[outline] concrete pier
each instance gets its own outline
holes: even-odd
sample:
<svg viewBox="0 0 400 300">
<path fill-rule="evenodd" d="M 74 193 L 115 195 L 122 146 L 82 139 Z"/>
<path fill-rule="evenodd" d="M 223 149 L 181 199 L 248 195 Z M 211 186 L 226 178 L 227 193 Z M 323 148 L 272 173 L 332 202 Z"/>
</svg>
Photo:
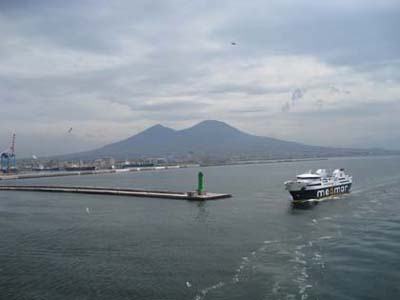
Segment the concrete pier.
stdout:
<svg viewBox="0 0 400 300">
<path fill-rule="evenodd" d="M 21 173 L 13 174 L 0 174 L 0 180 L 6 180 L 27 179 L 49 177 L 74 176 L 85 175 L 111 174 L 115 174 L 128 172 L 151 171 L 155 171 L 175 169 L 184 168 L 190 168 L 199 167 L 199 165 L 191 164 L 187 164 L 185 165 L 175 165 L 163 166 L 143 167 L 139 167 L 119 169 L 102 169 L 98 170 L 76 171 L 60 171 L 48 172 L 50 171 L 42 172 Z"/>
<path fill-rule="evenodd" d="M 76 193 L 88 194 L 111 195 L 139 197 L 160 198 L 173 199 L 197 201 L 212 200 L 227 198 L 231 198 L 231 194 L 205 192 L 201 194 L 195 191 L 193 192 L 184 192 L 162 191 L 150 190 L 117 188 L 99 187 L 64 186 L 38 186 L 14 185 L 12 186 L 0 186 L 0 191 L 20 191 L 41 192 Z"/>
</svg>

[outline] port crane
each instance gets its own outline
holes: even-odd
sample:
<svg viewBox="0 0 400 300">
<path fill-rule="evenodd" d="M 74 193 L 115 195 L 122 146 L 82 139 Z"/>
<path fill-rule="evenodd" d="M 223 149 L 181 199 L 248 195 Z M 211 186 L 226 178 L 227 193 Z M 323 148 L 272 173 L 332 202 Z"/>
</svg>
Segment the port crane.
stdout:
<svg viewBox="0 0 400 300">
<path fill-rule="evenodd" d="M 16 165 L 15 145 L 16 134 L 14 133 L 12 137 L 12 141 L 10 146 L 6 149 L 0 153 L 0 172 L 6 173 L 10 173 L 16 170 L 15 163 Z"/>
</svg>

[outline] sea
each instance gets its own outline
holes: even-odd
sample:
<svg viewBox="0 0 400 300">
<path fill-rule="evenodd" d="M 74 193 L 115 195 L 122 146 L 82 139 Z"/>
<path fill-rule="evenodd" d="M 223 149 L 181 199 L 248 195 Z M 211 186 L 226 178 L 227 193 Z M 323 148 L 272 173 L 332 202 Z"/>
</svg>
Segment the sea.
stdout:
<svg viewBox="0 0 400 300">
<path fill-rule="evenodd" d="M 110 174 L 33 179 L 17 181 L 5 181 L 0 184 L 42 184 L 145 188 L 182 191 L 195 190 L 199 170 L 204 172 L 206 191 L 231 193 L 234 198 L 202 202 L 117 196 L 6 191 L 0 191 L 0 299 L 49 299 L 54 300 L 145 299 L 149 300 L 264 299 L 400 299 L 400 157 L 356 157 L 309 161 L 281 162 L 247 165 L 219 166 Z M 321 168 L 333 169 L 342 167 L 353 176 L 353 186 L 350 194 L 319 202 L 306 210 L 291 207 L 289 193 L 284 190 L 284 182 L 307 170 Z"/>
</svg>

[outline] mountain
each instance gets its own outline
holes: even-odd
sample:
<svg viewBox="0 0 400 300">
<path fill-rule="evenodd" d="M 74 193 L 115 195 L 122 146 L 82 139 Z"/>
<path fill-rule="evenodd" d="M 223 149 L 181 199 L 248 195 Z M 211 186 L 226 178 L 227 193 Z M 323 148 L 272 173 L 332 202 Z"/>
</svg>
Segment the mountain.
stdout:
<svg viewBox="0 0 400 300">
<path fill-rule="evenodd" d="M 181 130 L 176 130 L 159 125 L 153 126 L 140 133 L 121 141 L 119 141 L 91 151 L 68 155 L 68 157 L 94 158 L 98 157 L 111 156 L 118 158 L 128 158 L 142 156 L 176 155 L 189 153 L 201 155 L 208 155 L 220 157 L 237 156 L 272 158 L 303 157 L 344 155 L 355 155 L 368 154 L 372 151 L 379 152 L 380 150 L 338 148 L 313 146 L 271 138 L 252 135 L 241 131 L 223 122 L 212 120 L 208 120 L 199 123 L 189 128 Z"/>
</svg>

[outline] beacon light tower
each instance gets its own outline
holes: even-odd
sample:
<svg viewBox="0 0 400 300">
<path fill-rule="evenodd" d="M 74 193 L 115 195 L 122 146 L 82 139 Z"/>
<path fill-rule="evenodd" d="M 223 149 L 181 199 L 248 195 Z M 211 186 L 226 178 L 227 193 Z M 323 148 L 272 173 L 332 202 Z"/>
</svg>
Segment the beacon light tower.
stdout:
<svg viewBox="0 0 400 300">
<path fill-rule="evenodd" d="M 198 175 L 198 186 L 197 191 L 198 195 L 205 195 L 204 182 L 204 174 L 201 172 L 199 172 Z"/>
<path fill-rule="evenodd" d="M 10 146 L 5 150 L 0 153 L 0 168 L 1 172 L 6 173 L 10 173 L 16 170 L 15 163 L 16 165 L 15 148 L 15 144 L 16 134 L 14 133 L 12 137 L 12 142 Z"/>
</svg>

